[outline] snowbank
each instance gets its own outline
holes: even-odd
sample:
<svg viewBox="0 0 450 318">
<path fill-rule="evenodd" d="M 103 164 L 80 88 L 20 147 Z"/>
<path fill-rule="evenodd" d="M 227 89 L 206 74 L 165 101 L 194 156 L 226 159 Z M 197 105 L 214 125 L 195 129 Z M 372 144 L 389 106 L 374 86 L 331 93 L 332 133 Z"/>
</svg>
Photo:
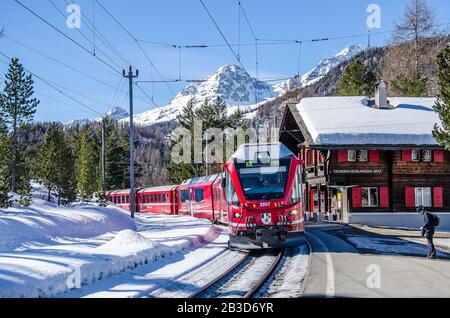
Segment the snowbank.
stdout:
<svg viewBox="0 0 450 318">
<path fill-rule="evenodd" d="M 5 210 L 0 209 L 0 251 L 31 247 L 36 242 L 50 244 L 57 242 L 58 238 L 64 237 L 79 238 L 87 238 L 101 235 L 108 232 L 115 231 L 120 231 L 126 229 L 137 229 L 134 223 L 130 218 L 123 210 L 111 206 L 106 208 L 91 204 L 86 204 L 75 207 L 64 207 L 39 199 L 33 199 L 31 206 L 25 208 L 19 207 L 13 207 Z"/>
<path fill-rule="evenodd" d="M 180 251 L 192 245 L 213 240 L 218 234 L 210 222 L 189 217 L 145 215 L 137 215 L 135 224 L 123 210 L 112 207 L 98 207 L 94 205 L 87 205 L 70 208 L 59 207 L 45 201 L 35 199 L 29 208 L 12 208 L 0 211 L 0 242 L 2 246 L 0 250 L 0 297 L 51 297 L 114 275 L 153 261 L 157 259 Z"/>
</svg>

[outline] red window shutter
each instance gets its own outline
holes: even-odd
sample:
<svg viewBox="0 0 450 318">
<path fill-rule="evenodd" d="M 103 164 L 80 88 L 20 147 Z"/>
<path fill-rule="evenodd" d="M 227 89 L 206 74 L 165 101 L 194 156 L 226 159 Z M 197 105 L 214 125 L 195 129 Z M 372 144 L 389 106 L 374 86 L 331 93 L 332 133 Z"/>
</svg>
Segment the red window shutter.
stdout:
<svg viewBox="0 0 450 318">
<path fill-rule="evenodd" d="M 369 161 L 372 162 L 379 162 L 379 151 L 377 150 L 370 150 L 369 153 Z"/>
<path fill-rule="evenodd" d="M 348 160 L 348 154 L 347 150 L 339 150 L 337 151 L 338 157 L 338 162 L 347 162 Z"/>
<path fill-rule="evenodd" d="M 402 161 L 408 162 L 412 162 L 412 151 L 409 149 L 405 150 L 402 150 Z"/>
<path fill-rule="evenodd" d="M 380 187 L 380 207 L 383 208 L 389 208 L 389 188 L 387 187 Z"/>
<path fill-rule="evenodd" d="M 415 206 L 415 189 L 412 187 L 407 187 L 405 190 L 405 206 L 408 208 L 414 208 Z"/>
<path fill-rule="evenodd" d="M 352 207 L 355 208 L 360 208 L 362 205 L 361 192 L 361 188 L 357 187 L 353 188 L 352 189 Z"/>
<path fill-rule="evenodd" d="M 442 150 L 434 150 L 433 152 L 434 162 L 439 163 L 443 163 L 444 161 L 444 151 Z"/>
<path fill-rule="evenodd" d="M 444 207 L 443 202 L 443 188 L 441 187 L 437 187 L 433 188 L 433 197 L 434 207 L 437 208 L 442 208 Z"/>
</svg>

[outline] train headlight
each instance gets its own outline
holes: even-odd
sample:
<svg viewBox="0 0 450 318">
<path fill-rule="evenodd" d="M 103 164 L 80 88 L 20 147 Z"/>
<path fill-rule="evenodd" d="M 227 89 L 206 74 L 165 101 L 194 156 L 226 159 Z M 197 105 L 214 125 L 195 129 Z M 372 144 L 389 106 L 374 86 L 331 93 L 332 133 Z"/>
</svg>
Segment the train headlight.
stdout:
<svg viewBox="0 0 450 318">
<path fill-rule="evenodd" d="M 237 212 L 234 214 L 235 219 L 236 218 L 241 218 L 242 216 L 243 215 Z"/>
<path fill-rule="evenodd" d="M 298 214 L 298 211 L 296 210 L 294 210 L 289 213 L 291 214 L 289 215 L 294 216 Z"/>
</svg>

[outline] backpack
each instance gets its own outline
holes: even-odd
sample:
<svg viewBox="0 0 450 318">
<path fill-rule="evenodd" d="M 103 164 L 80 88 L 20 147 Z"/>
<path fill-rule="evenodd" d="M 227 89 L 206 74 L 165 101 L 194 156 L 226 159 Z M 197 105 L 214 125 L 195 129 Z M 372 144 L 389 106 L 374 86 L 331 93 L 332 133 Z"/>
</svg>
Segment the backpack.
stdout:
<svg viewBox="0 0 450 318">
<path fill-rule="evenodd" d="M 440 219 L 437 215 L 431 214 L 429 215 L 432 215 L 432 224 L 434 227 L 438 227 L 440 224 Z"/>
</svg>

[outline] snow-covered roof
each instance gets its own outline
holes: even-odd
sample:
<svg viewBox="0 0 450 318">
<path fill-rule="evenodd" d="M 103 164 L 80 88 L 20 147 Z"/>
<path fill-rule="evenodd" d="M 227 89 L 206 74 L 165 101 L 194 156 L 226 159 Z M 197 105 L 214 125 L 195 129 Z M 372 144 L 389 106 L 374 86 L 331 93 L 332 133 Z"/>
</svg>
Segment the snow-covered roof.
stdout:
<svg viewBox="0 0 450 318">
<path fill-rule="evenodd" d="M 213 174 L 215 175 L 211 175 L 194 178 L 189 179 L 184 181 L 181 185 L 192 185 L 204 183 L 213 182 L 216 180 L 219 175 L 220 174 Z"/>
<path fill-rule="evenodd" d="M 440 121 L 439 116 L 432 108 L 435 103 L 435 98 L 407 98 L 393 97 L 387 98 L 394 109 L 380 109 L 370 106 L 366 97 L 315 97 L 313 98 L 304 98 L 296 106 L 313 145 L 438 145 L 432 134 L 433 126 Z"/>
<path fill-rule="evenodd" d="M 293 154 L 284 144 L 280 143 L 274 143 L 260 144 L 254 143 L 256 144 L 244 144 L 240 145 L 236 152 L 232 156 L 232 158 L 242 162 L 249 161 L 258 161 L 258 156 L 268 154 L 270 160 L 277 160 L 288 157 L 291 157 Z"/>
<path fill-rule="evenodd" d="M 175 185 L 171 185 L 167 186 L 163 186 L 151 187 L 144 188 L 139 190 L 139 192 L 143 193 L 146 192 L 161 192 L 174 190 L 177 186 Z"/>
</svg>

